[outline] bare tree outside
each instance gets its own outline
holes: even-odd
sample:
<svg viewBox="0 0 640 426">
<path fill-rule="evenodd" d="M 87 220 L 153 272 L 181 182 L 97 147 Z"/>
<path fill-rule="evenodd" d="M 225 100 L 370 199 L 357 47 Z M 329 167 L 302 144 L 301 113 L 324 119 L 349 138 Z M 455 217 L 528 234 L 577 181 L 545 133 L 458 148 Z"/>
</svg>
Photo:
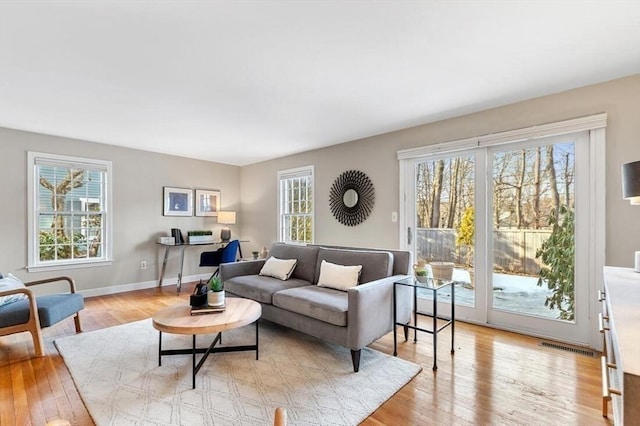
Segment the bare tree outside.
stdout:
<svg viewBox="0 0 640 426">
<path fill-rule="evenodd" d="M 52 166 L 41 166 L 38 170 L 38 182 L 41 188 L 39 195 L 39 251 L 40 261 L 49 261 L 99 257 L 102 245 L 102 199 L 100 178 L 93 178 L 90 170 Z"/>
<path fill-rule="evenodd" d="M 494 152 L 490 169 L 493 189 L 491 214 L 493 225 L 493 273 L 504 273 L 538 278 L 544 263 L 536 254 L 553 229 L 553 224 L 547 219 L 553 215 L 557 215 L 561 207 L 572 210 L 574 203 L 574 169 L 575 155 L 573 143 L 558 144 Z M 469 269 L 471 263 L 468 255 L 472 248 L 468 237 L 458 237 L 465 212 L 469 223 L 469 209 L 475 209 L 474 155 L 462 155 L 423 161 L 416 166 L 417 257 L 429 261 L 436 260 L 454 262 L 460 269 Z"/>
</svg>

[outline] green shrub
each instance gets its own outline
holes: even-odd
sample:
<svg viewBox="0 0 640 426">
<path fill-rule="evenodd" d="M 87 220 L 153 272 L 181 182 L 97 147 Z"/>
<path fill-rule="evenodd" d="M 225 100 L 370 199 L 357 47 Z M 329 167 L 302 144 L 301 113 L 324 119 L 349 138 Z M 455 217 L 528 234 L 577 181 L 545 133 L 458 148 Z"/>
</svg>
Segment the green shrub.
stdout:
<svg viewBox="0 0 640 426">
<path fill-rule="evenodd" d="M 574 212 L 566 207 L 561 205 L 558 215 L 552 210 L 547 221 L 552 227 L 552 233 L 536 252 L 536 258 L 543 260 L 543 266 L 540 271 L 537 285 L 542 286 L 545 282 L 548 289 L 554 293 L 546 298 L 545 305 L 552 309 L 557 309 L 561 312 L 558 319 L 574 321 L 574 278 L 575 256 L 574 229 Z"/>
</svg>

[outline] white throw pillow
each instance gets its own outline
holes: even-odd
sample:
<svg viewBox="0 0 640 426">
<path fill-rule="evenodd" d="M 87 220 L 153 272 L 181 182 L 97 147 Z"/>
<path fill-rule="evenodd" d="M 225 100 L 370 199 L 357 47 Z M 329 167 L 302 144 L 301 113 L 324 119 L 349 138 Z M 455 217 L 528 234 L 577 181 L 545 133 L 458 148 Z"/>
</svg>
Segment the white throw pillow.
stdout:
<svg viewBox="0 0 640 426">
<path fill-rule="evenodd" d="M 320 276 L 318 282 L 318 286 L 334 288 L 339 290 L 346 291 L 350 288 L 354 287 L 358 285 L 359 276 L 362 269 L 362 265 L 346 266 L 335 264 L 322 260 L 320 271 Z"/>
<path fill-rule="evenodd" d="M 297 263 L 297 259 L 280 259 L 273 257 L 268 258 L 259 273 L 259 275 L 272 277 L 277 278 L 281 280 L 286 280 L 290 277 L 294 270 Z"/>
<path fill-rule="evenodd" d="M 22 288 L 26 287 L 22 281 L 13 275 L 9 273 L 5 278 L 0 279 L 0 291 L 4 291 Z M 0 296 L 0 306 L 19 301 L 27 297 L 25 293 L 18 293 L 4 296 Z"/>
</svg>

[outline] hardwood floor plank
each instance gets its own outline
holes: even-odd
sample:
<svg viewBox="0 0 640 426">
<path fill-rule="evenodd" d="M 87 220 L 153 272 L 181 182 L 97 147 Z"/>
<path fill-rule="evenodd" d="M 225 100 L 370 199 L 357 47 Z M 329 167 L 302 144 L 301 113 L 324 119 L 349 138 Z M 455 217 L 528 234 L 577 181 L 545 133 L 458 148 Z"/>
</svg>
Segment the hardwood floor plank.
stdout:
<svg viewBox="0 0 640 426">
<path fill-rule="evenodd" d="M 601 416 L 599 358 L 540 346 L 540 339 L 475 325 L 457 322 L 456 326 L 455 355 L 450 354 L 450 331 L 443 331 L 438 337 L 438 371 L 432 372 L 433 356 L 431 335 L 420 333 L 418 343 L 413 343 L 413 334 L 406 343 L 399 329 L 398 357 L 422 365 L 422 372 L 380 407 L 361 424 L 369 426 L 392 425 L 495 425 L 510 424 L 581 425 L 608 425 L 609 421 Z M 93 423 L 53 342 L 56 338 L 75 333 L 72 319 L 44 331 L 46 357 L 34 359 L 33 345 L 28 333 L 0 337 L 0 422 L 1 426 L 24 425 L 21 419 L 31 419 L 30 423 L 39 426 L 53 419 L 64 419 L 75 425 L 89 426 Z M 88 298 L 81 316 L 83 330 L 87 332 L 147 318 L 160 308 L 177 303 L 186 303 L 195 283 L 183 284 L 182 295 L 177 295 L 173 286 Z M 372 344 L 372 348 L 388 354 L 393 353 L 393 337 L 391 333 Z M 419 326 L 429 327 L 429 318 L 420 318 Z"/>
</svg>

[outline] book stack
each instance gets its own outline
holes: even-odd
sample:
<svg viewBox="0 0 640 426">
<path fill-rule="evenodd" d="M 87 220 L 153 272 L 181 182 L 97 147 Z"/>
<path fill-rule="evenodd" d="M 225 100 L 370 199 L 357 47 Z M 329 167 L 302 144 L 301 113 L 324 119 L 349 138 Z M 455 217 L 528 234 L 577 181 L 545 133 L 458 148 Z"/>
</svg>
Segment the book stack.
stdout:
<svg viewBox="0 0 640 426">
<path fill-rule="evenodd" d="M 210 305 L 206 305 L 196 306 L 192 306 L 191 309 L 191 315 L 195 315 L 208 314 L 224 312 L 225 310 L 225 305 L 214 306 Z"/>
</svg>

